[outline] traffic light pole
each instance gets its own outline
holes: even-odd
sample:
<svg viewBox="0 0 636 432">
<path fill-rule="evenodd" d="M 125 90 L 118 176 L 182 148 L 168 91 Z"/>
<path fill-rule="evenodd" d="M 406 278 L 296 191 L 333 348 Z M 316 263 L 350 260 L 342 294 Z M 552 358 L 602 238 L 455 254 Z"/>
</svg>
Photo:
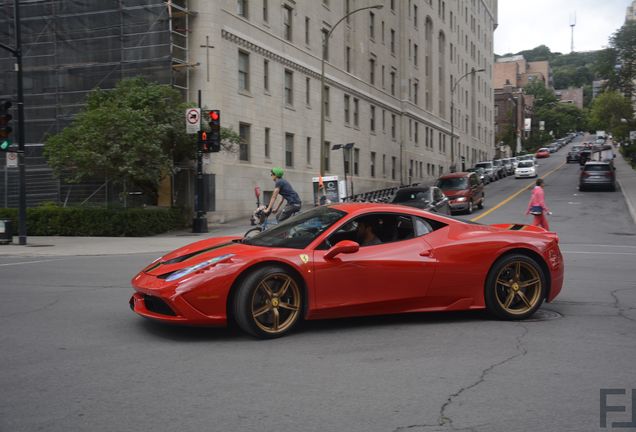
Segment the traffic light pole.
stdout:
<svg viewBox="0 0 636 432">
<path fill-rule="evenodd" d="M 195 210 L 196 214 L 192 224 L 192 233 L 208 233 L 208 228 L 206 214 L 204 210 L 204 202 L 203 198 L 204 192 L 203 167 L 203 144 L 201 141 L 201 134 L 198 134 L 197 143 L 197 167 L 195 193 Z M 201 109 L 201 89 L 198 92 L 198 105 Z"/>
<path fill-rule="evenodd" d="M 22 60 L 21 41 L 21 30 L 20 17 L 19 0 L 14 0 L 14 17 L 15 39 L 15 49 L 0 43 L 0 47 L 12 53 L 16 59 L 15 67 L 17 74 L 17 98 L 18 120 L 18 156 L 19 178 L 19 205 L 18 211 L 19 245 L 26 245 L 27 236 L 26 227 L 26 189 L 25 180 L 26 176 L 25 169 L 25 158 L 24 153 L 25 147 L 24 124 L 24 105 Z"/>
</svg>

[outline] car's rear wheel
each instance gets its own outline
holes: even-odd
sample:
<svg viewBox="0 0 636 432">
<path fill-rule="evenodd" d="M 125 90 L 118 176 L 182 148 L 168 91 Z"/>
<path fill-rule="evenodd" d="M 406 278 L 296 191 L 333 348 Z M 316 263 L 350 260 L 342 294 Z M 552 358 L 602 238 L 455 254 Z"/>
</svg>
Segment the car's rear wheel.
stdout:
<svg viewBox="0 0 636 432">
<path fill-rule="evenodd" d="M 488 311 L 500 319 L 511 320 L 519 320 L 527 318 L 534 314 L 541 305 L 545 297 L 546 283 L 546 276 L 543 270 L 536 260 L 528 256 L 519 254 L 512 254 L 500 258 L 489 271 L 485 288 L 485 301 Z"/>
<path fill-rule="evenodd" d="M 295 276 L 281 266 L 271 265 L 256 270 L 249 274 L 241 283 L 234 299 L 233 308 L 233 315 L 240 328 L 253 336 L 264 339 L 280 337 L 290 332 L 301 318 L 303 301 L 301 285 Z"/>
</svg>

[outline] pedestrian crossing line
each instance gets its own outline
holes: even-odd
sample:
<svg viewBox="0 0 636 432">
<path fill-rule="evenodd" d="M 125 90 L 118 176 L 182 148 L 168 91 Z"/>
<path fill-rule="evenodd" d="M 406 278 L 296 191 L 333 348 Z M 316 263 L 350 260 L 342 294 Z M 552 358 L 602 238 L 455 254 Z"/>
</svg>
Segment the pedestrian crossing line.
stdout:
<svg viewBox="0 0 636 432">
<path fill-rule="evenodd" d="M 502 201 L 490 209 L 479 215 L 469 220 L 472 222 L 475 222 L 488 215 L 504 205 L 515 198 L 522 193 L 526 191 L 531 188 L 535 184 L 535 180 L 522 188 L 518 191 Z M 541 176 L 540 178 L 544 179 L 553 173 L 558 170 L 566 164 L 566 162 L 564 162 L 556 168 Z"/>
</svg>

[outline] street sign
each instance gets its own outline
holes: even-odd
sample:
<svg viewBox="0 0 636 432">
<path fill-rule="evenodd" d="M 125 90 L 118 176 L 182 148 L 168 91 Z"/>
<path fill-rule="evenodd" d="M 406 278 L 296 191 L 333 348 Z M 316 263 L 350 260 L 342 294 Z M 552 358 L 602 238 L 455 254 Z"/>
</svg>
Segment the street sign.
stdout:
<svg viewBox="0 0 636 432">
<path fill-rule="evenodd" d="M 6 167 L 9 168 L 17 168 L 18 166 L 18 153 L 14 152 L 8 152 L 6 155 Z"/>
<path fill-rule="evenodd" d="M 200 126 L 201 112 L 200 108 L 188 108 L 185 113 L 186 127 L 186 134 L 195 134 L 200 131 L 201 127 Z"/>
<path fill-rule="evenodd" d="M 531 131 L 531 118 L 525 118 L 524 121 L 524 131 Z"/>
<path fill-rule="evenodd" d="M 630 131 L 630 140 L 636 140 L 636 131 Z"/>
<path fill-rule="evenodd" d="M 545 129 L 545 121 L 540 121 L 539 124 L 539 129 L 540 131 L 544 131 Z"/>
</svg>

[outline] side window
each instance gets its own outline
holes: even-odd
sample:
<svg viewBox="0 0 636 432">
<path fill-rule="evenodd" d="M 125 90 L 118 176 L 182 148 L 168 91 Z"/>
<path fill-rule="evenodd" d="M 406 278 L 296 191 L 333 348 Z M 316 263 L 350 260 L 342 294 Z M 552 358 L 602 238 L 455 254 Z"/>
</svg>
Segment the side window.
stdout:
<svg viewBox="0 0 636 432">
<path fill-rule="evenodd" d="M 431 225 L 425 220 L 421 218 L 417 217 L 415 217 L 415 236 L 419 237 L 420 236 L 427 234 L 433 231 L 433 229 Z"/>
<path fill-rule="evenodd" d="M 443 199 L 441 191 L 439 189 L 435 189 L 434 192 L 434 199 L 435 201 L 439 201 Z"/>
<path fill-rule="evenodd" d="M 344 224 L 328 237 L 326 241 L 317 248 L 321 250 L 329 249 L 339 242 L 345 240 L 350 240 L 359 243 L 361 247 L 370 246 L 398 241 L 406 240 L 416 237 L 416 228 L 413 221 L 415 219 L 409 215 L 404 215 L 392 213 L 378 213 L 374 214 L 368 214 L 357 218 Z M 427 232 L 432 231 L 429 224 Z"/>
</svg>

